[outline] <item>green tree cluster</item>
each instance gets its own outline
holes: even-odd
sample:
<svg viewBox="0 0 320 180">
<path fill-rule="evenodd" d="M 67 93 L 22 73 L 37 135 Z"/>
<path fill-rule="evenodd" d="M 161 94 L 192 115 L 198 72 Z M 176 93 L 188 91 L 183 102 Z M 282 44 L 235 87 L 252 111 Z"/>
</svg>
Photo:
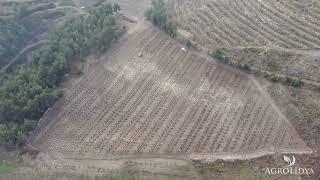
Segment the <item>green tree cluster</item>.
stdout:
<svg viewBox="0 0 320 180">
<path fill-rule="evenodd" d="M 146 19 L 152 22 L 152 23 L 160 28 L 170 35 L 172 37 L 176 37 L 177 33 L 177 28 L 175 24 L 171 21 L 170 20 L 167 8 L 167 4 L 163 1 L 165 0 L 152 0 L 152 6 L 148 9 L 146 10 L 145 15 Z"/>
<path fill-rule="evenodd" d="M 22 144 L 28 131 L 32 130 L 34 126 L 33 122 L 38 120 L 50 106 L 54 104 L 62 95 L 62 91 L 57 87 L 68 70 L 68 65 L 72 59 L 88 55 L 94 49 L 107 49 L 113 41 L 117 39 L 121 32 L 117 26 L 113 17 L 114 7 L 110 4 L 104 4 L 89 10 L 89 15 L 76 18 L 69 21 L 64 28 L 56 31 L 52 37 L 49 46 L 38 53 L 30 63 L 20 66 L 13 72 L 9 74 L 5 72 L 0 72 L 0 144 Z"/>
</svg>

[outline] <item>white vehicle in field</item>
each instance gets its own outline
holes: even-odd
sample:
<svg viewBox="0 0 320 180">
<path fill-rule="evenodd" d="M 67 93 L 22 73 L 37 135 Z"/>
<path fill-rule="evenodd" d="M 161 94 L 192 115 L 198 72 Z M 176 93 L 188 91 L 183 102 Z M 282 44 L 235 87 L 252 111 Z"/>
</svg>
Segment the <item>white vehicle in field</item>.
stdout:
<svg viewBox="0 0 320 180">
<path fill-rule="evenodd" d="M 187 49 L 184 47 L 182 47 L 181 50 L 185 52 L 187 52 Z"/>
<path fill-rule="evenodd" d="M 142 53 L 141 52 L 137 55 L 140 57 L 142 57 Z"/>
</svg>

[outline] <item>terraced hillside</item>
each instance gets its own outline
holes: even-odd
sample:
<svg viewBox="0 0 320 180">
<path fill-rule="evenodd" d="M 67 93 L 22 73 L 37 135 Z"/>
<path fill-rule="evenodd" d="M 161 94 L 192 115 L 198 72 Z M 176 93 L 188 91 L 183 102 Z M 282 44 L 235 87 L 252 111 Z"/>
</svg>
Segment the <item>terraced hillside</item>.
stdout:
<svg viewBox="0 0 320 180">
<path fill-rule="evenodd" d="M 131 33 L 110 49 L 109 53 L 93 63 L 79 80 L 70 82 L 66 85 L 64 98 L 45 114 L 40 123 L 37 131 L 30 142 L 41 151 L 64 156 L 94 158 L 106 158 L 118 155 L 172 155 L 176 157 L 192 155 L 235 154 L 282 152 L 310 152 L 310 150 L 300 138 L 290 123 L 260 86 L 254 78 L 239 71 L 223 65 L 214 63 L 211 59 L 191 51 L 183 52 L 179 44 L 152 26 L 144 22 L 139 22 L 135 32 Z M 142 57 L 137 56 L 142 51 Z"/>
<path fill-rule="evenodd" d="M 174 0 L 169 2 L 172 9 L 172 16 L 176 21 L 180 28 L 187 31 L 193 36 L 190 38 L 198 44 L 210 49 L 215 47 L 264 46 L 273 46 L 287 48 L 320 48 L 320 25 L 319 21 L 320 13 L 320 2 L 315 0 L 309 1 L 279 0 L 201 0 L 197 1 L 191 0 Z"/>
</svg>

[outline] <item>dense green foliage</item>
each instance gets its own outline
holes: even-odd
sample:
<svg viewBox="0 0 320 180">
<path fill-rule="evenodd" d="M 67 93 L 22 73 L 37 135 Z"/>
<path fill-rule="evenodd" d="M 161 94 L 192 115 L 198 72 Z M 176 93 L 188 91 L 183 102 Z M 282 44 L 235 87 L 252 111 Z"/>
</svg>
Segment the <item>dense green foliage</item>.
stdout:
<svg viewBox="0 0 320 180">
<path fill-rule="evenodd" d="M 53 36 L 48 47 L 40 51 L 33 59 L 30 63 L 20 66 L 16 71 L 9 74 L 1 72 L 0 77 L 0 143 L 8 143 L 21 144 L 25 138 L 25 134 L 29 131 L 33 129 L 33 122 L 27 119 L 38 120 L 43 114 L 58 98 L 62 96 L 62 91 L 57 87 L 68 70 L 68 65 L 73 58 L 77 58 L 85 56 L 89 54 L 91 50 L 108 48 L 113 41 L 117 39 L 120 34 L 113 17 L 114 7 L 110 4 L 106 4 L 89 10 L 89 15 L 80 17 L 69 21 L 64 28 L 57 31 Z"/>
<path fill-rule="evenodd" d="M 26 15 L 27 11 L 25 8 L 21 8 L 19 12 L 15 16 L 7 18 L 4 19 L 0 18 L 0 67 L 2 67 L 7 64 L 9 60 L 17 54 L 24 46 L 26 41 L 30 35 L 33 24 L 28 18 L 21 18 Z"/>
<path fill-rule="evenodd" d="M 152 7 L 148 9 L 147 10 L 145 13 L 146 18 L 150 21 L 155 25 L 159 27 L 171 36 L 174 37 L 177 35 L 177 28 L 175 24 L 171 21 L 170 20 L 169 15 L 167 10 L 167 6 L 164 0 L 152 0 Z"/>
</svg>

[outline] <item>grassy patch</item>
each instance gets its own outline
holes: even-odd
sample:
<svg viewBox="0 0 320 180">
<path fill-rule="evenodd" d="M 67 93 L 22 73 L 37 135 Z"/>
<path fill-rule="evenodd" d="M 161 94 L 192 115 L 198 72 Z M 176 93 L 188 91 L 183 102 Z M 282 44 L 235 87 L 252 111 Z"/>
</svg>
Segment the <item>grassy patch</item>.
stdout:
<svg viewBox="0 0 320 180">
<path fill-rule="evenodd" d="M 5 150 L 1 147 L 0 148 L 0 180 L 5 179 L 4 176 L 6 175 L 14 172 L 16 168 L 16 164 L 13 162 L 9 160 L 8 155 Z"/>
<path fill-rule="evenodd" d="M 12 163 L 12 162 L 4 160 L 1 160 L 0 165 L 0 179 L 1 179 L 3 175 L 4 175 L 14 172 L 16 168 L 15 164 Z"/>
</svg>

